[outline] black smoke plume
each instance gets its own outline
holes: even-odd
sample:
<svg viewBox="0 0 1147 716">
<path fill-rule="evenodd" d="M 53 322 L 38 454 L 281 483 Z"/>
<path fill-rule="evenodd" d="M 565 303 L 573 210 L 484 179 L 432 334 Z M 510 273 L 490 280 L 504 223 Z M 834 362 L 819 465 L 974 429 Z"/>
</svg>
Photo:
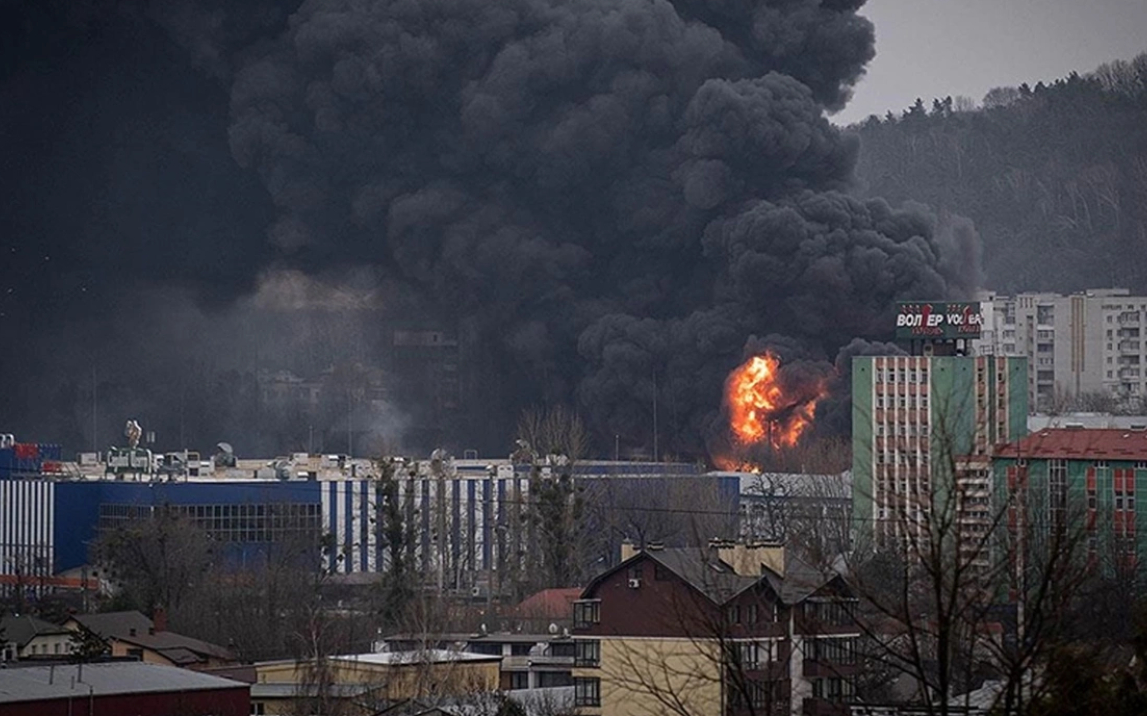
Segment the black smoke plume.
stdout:
<svg viewBox="0 0 1147 716">
<path fill-rule="evenodd" d="M 113 203 L 105 216 L 121 230 L 54 237 L 62 253 L 87 259 L 84 271 L 104 273 L 139 243 L 154 251 L 116 291 L 130 297 L 177 280 L 192 296 L 226 306 L 256 290 L 260 276 L 297 275 L 337 288 L 342 276 L 369 273 L 377 303 L 376 337 L 365 322 L 364 356 L 385 351 L 394 326 L 440 326 L 459 342 L 458 404 L 435 439 L 451 446 L 503 451 L 523 405 L 575 403 L 605 447 L 650 452 L 656 437 L 662 455 L 699 456 L 716 429 L 724 378 L 743 358 L 752 336 L 778 335 L 796 359 L 830 363 L 855 336 L 886 336 L 894 300 L 966 296 L 977 280 L 975 236 L 966 226 L 943 230 L 931 213 L 848 196 L 858 144 L 828 123 L 824 112 L 842 107 L 873 54 L 873 27 L 857 13 L 864 0 L 396 0 L 308 0 L 300 4 L 258 3 L 238 12 L 231 3 L 106 3 L 99 18 L 61 21 L 72 33 L 147 35 L 171 67 L 135 70 L 164 87 L 193 76 L 205 88 L 187 103 L 188 123 L 201 131 L 223 127 L 233 162 L 216 156 L 154 207 L 194 215 L 200 226 L 182 242 L 142 234 L 148 223 L 127 224 Z M 147 138 L 114 191 L 125 193 L 178 174 L 151 153 L 161 139 Z M 214 182 L 230 188 L 209 208 L 193 191 Z M 96 158 L 76 170 L 98 175 L 109 163 Z M 399 408 L 417 414 L 419 398 L 411 394 Z M 164 141 L 187 141 L 177 122 Z M 189 272 L 169 269 L 177 257 L 189 261 Z M 264 192 L 246 186 L 253 172 Z M 202 152 L 217 151 L 220 134 Z"/>
</svg>

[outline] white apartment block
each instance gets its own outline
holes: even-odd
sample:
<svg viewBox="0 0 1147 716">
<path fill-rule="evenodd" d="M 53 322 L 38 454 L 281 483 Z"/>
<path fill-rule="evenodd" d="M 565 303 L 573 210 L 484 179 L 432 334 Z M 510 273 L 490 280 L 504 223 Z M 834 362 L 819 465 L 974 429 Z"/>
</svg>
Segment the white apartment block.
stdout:
<svg viewBox="0 0 1147 716">
<path fill-rule="evenodd" d="M 1029 360 L 1029 404 L 1035 412 L 1047 412 L 1064 399 L 1087 393 L 1105 393 L 1128 402 L 1147 396 L 1147 345 L 1143 333 L 1147 325 L 1147 296 L 1131 296 L 1127 289 L 1090 289 L 1078 294 L 1029 293 L 1007 296 L 986 292 L 979 297 L 984 318 L 982 337 L 974 343 L 975 352 L 982 355 L 1023 356 Z"/>
</svg>

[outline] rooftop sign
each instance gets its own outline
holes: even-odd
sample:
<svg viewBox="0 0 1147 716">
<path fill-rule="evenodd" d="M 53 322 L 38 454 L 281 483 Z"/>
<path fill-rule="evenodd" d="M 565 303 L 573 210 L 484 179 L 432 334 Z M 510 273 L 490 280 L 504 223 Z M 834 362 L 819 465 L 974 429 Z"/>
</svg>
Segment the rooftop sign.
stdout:
<svg viewBox="0 0 1147 716">
<path fill-rule="evenodd" d="M 979 302 L 902 302 L 897 305 L 896 328 L 896 338 L 901 339 L 935 339 L 980 338 L 983 319 Z"/>
</svg>

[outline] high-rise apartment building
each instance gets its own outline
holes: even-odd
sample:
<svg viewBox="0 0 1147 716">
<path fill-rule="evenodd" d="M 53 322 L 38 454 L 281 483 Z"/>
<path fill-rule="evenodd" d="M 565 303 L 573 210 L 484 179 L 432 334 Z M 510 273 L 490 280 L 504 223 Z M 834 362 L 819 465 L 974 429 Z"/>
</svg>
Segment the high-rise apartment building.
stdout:
<svg viewBox="0 0 1147 716">
<path fill-rule="evenodd" d="M 1027 361 L 1020 357 L 904 355 L 900 356 L 859 356 L 853 359 L 853 513 L 859 528 L 880 537 L 897 535 L 926 523 L 936 495 L 944 491 L 940 481 L 951 478 L 960 481 L 962 528 L 974 532 L 989 519 L 989 472 L 992 447 L 1026 435 L 1027 405 Z"/>
<path fill-rule="evenodd" d="M 1029 361 L 1028 390 L 1029 402 L 1037 411 L 1044 412 L 1063 407 L 1062 403 L 1074 397 L 1091 393 L 1109 395 L 1125 401 L 1147 397 L 1147 344 L 1142 333 L 1147 325 L 1147 297 L 1131 296 L 1127 289 L 1090 289 L 1079 294 L 1025 293 L 1009 296 L 986 293 L 980 297 L 983 320 L 982 335 L 973 343 L 976 353 L 1003 356 L 1021 356 Z"/>
</svg>

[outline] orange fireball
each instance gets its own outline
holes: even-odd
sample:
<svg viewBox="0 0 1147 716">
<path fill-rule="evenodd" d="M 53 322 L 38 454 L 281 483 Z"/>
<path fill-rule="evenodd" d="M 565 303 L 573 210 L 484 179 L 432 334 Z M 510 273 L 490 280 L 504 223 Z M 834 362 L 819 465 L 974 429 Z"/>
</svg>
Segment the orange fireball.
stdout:
<svg viewBox="0 0 1147 716">
<path fill-rule="evenodd" d="M 775 448 L 795 446 L 813 419 L 817 402 L 824 394 L 824 385 L 820 383 L 802 388 L 799 394 L 786 394 L 779 378 L 780 361 L 770 352 L 750 359 L 731 373 L 726 385 L 726 397 L 730 418 L 730 425 L 735 441 L 742 445 L 751 445 L 766 441 Z"/>
</svg>

